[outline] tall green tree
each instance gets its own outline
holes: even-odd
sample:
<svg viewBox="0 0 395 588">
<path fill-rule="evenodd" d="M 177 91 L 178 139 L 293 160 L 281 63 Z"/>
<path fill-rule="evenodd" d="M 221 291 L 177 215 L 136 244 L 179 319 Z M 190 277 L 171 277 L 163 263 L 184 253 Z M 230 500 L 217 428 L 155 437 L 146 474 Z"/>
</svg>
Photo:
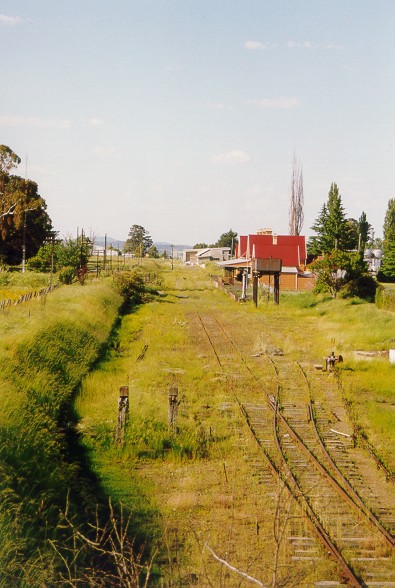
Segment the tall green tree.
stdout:
<svg viewBox="0 0 395 588">
<path fill-rule="evenodd" d="M 130 229 L 127 240 L 124 245 L 124 252 L 133 254 L 137 257 L 143 257 L 148 251 L 153 244 L 152 239 L 146 229 L 140 225 L 134 224 Z"/>
<path fill-rule="evenodd" d="M 365 248 L 370 239 L 372 230 L 372 226 L 367 220 L 366 212 L 362 211 L 361 215 L 358 221 L 358 249 L 363 252 Z"/>
<path fill-rule="evenodd" d="M 395 198 L 393 198 L 388 201 L 387 210 L 385 216 L 383 228 L 384 248 L 386 247 L 387 243 L 395 241 Z"/>
<path fill-rule="evenodd" d="M 308 250 L 310 255 L 320 255 L 331 252 L 334 248 L 343 251 L 357 247 L 354 225 L 347 220 L 340 193 L 336 183 L 332 183 L 328 196 L 328 200 L 323 206 L 319 215 L 312 227 L 310 228 L 318 234 L 310 239 L 308 245 Z"/>
<path fill-rule="evenodd" d="M 384 255 L 381 269 L 378 275 L 378 279 L 382 281 L 392 282 L 395 281 L 395 198 L 389 200 L 383 226 L 383 251 Z"/>
<path fill-rule="evenodd" d="M 237 238 L 238 234 L 231 229 L 228 229 L 230 230 L 226 232 L 222 234 L 221 234 L 216 244 L 214 245 L 217 247 L 230 247 L 231 249 L 232 255 L 234 250 L 234 249 L 238 241 Z"/>
<path fill-rule="evenodd" d="M 26 259 L 34 255 L 52 231 L 52 223 L 46 210 L 47 206 L 44 199 L 38 194 L 38 187 L 36 183 L 8 173 L 20 160 L 18 156 L 9 154 L 7 147 L 5 159 L 0 164 L 0 184 L 1 188 L 0 195 L 0 256 L 3 262 L 10 264 L 20 263 L 24 248 Z"/>
<path fill-rule="evenodd" d="M 18 155 L 11 150 L 8 146 L 4 145 L 0 145 L 0 174 L 9 175 L 12 169 L 16 168 L 20 164 L 21 160 Z"/>
<path fill-rule="evenodd" d="M 147 253 L 150 258 L 154 258 L 156 259 L 160 257 L 159 252 L 156 246 L 154 245 L 150 245 L 152 246 L 148 249 Z"/>
</svg>

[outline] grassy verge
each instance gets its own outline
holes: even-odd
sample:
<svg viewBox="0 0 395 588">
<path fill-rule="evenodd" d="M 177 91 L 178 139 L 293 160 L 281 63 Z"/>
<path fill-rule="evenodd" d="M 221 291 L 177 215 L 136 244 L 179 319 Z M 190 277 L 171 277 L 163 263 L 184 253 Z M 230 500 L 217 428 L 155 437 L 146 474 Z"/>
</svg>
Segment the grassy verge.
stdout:
<svg viewBox="0 0 395 588">
<path fill-rule="evenodd" d="M 72 571 L 66 562 L 73 560 L 71 526 L 67 529 L 63 514 L 67 511 L 68 520 L 76 525 L 94 516 L 97 500 L 94 494 L 98 487 L 93 478 L 84 472 L 84 455 L 73 454 L 76 448 L 71 401 L 77 385 L 98 358 L 116 318 L 121 299 L 109 285 L 64 287 L 52 293 L 45 302 L 36 300 L 11 310 L 0 322 L 1 350 L 0 373 L 0 391 L 3 407 L 0 425 L 0 520 L 1 524 L 0 547 L 0 586 L 56 586 L 88 564 L 82 552 L 74 559 Z"/>
</svg>

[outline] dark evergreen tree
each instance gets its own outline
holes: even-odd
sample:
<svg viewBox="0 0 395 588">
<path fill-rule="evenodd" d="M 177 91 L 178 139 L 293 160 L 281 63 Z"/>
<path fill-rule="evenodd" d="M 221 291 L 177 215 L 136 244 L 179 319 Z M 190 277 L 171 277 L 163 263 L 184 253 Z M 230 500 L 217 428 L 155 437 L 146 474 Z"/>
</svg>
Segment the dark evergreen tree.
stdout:
<svg viewBox="0 0 395 588">
<path fill-rule="evenodd" d="M 360 251 L 364 251 L 365 248 L 370 239 L 371 235 L 372 227 L 367 220 L 366 213 L 363 211 L 358 221 L 358 239 L 359 239 L 358 243 Z"/>
<path fill-rule="evenodd" d="M 232 253 L 238 241 L 237 240 L 237 232 L 234 232 L 231 228 L 230 230 L 222 234 L 221 235 L 218 240 L 215 246 L 220 247 L 229 247 L 232 249 Z"/>
<path fill-rule="evenodd" d="M 381 269 L 378 275 L 378 279 L 382 281 L 391 282 L 395 281 L 395 198 L 389 200 L 384 222 L 383 232 L 384 236 L 383 243 L 384 255 Z"/>
<path fill-rule="evenodd" d="M 355 231 L 352 224 L 350 224 L 346 217 L 340 193 L 336 183 L 332 183 L 328 196 L 328 201 L 323 206 L 319 216 L 311 228 L 318 234 L 309 240 L 308 247 L 309 255 L 320 255 L 331 252 L 334 248 L 343 251 L 356 248 L 355 237 Z"/>
<path fill-rule="evenodd" d="M 388 200 L 388 204 L 384 222 L 383 230 L 384 244 L 384 249 L 389 242 L 395 241 L 395 198 Z"/>
</svg>

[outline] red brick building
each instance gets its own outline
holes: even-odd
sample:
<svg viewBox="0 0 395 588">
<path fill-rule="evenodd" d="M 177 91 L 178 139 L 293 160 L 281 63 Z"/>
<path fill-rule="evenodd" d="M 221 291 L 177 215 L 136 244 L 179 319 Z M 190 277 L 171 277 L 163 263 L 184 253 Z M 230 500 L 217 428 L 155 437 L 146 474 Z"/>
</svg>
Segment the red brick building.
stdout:
<svg viewBox="0 0 395 588">
<path fill-rule="evenodd" d="M 224 267 L 236 269 L 247 268 L 251 268 L 253 259 L 267 259 L 272 258 L 281 259 L 282 263 L 282 269 L 280 277 L 280 288 L 283 290 L 296 291 L 312 289 L 314 286 L 314 277 L 310 272 L 306 271 L 306 261 L 307 257 L 306 240 L 304 236 L 279 235 L 274 234 L 270 229 L 263 229 L 254 234 L 240 236 L 236 251 L 236 259 L 230 260 L 229 265 L 221 264 Z M 264 284 L 269 284 L 269 276 L 263 276 L 259 281 Z"/>
</svg>

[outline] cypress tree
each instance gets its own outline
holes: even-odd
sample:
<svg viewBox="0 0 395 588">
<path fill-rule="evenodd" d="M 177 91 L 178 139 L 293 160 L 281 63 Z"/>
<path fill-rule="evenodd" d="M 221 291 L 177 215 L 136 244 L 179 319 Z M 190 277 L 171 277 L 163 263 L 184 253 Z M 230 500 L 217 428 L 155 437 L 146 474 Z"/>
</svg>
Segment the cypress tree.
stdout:
<svg viewBox="0 0 395 588">
<path fill-rule="evenodd" d="M 318 255 L 328 253 L 335 249 L 338 249 L 343 251 L 353 247 L 350 238 L 350 232 L 344 209 L 338 187 L 336 183 L 332 183 L 329 191 L 327 203 L 323 205 L 319 216 L 311 228 L 318 234 L 310 239 L 308 245 L 309 254 L 314 255 Z"/>
<path fill-rule="evenodd" d="M 382 266 L 378 276 L 379 279 L 383 281 L 395 281 L 395 198 L 389 200 L 384 222 L 384 228 L 383 226 L 384 236 L 383 244 L 384 256 Z"/>
</svg>

